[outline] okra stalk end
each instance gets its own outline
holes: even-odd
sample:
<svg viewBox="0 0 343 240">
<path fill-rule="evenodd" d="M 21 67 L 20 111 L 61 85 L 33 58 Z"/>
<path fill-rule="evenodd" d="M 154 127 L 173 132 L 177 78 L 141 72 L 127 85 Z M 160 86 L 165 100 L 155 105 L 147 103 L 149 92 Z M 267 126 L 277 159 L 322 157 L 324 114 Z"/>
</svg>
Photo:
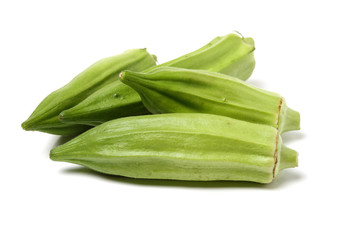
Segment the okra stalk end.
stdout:
<svg viewBox="0 0 343 240">
<path fill-rule="evenodd" d="M 296 130 L 300 130 L 300 113 L 292 109 L 287 106 L 284 100 L 282 101 L 280 112 L 281 110 L 280 117 L 279 126 L 279 130 L 280 134 L 281 134 L 288 131 Z"/>
<path fill-rule="evenodd" d="M 282 170 L 288 168 L 293 168 L 298 166 L 298 153 L 294 150 L 289 148 L 283 144 L 281 144 L 280 158 L 279 162 L 280 160 L 279 170 Z"/>
</svg>

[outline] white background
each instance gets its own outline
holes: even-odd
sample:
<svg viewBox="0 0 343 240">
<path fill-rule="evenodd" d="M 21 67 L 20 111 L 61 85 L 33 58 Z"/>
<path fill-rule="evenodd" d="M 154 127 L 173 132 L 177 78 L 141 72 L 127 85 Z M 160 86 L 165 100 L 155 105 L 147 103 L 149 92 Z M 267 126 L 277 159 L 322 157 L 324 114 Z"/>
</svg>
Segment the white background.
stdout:
<svg viewBox="0 0 343 240">
<path fill-rule="evenodd" d="M 342 8 L 339 1 L 166 1 L 0 1 L 1 36 L 0 41 L 1 116 L 0 173 L 0 239 L 174 239 L 343 239 L 342 227 L 343 223 L 342 190 L 343 181 L 342 132 L 342 83 L 343 55 Z M 234 30 L 254 38 L 256 45 L 256 68 L 249 82 L 263 88 L 279 93 L 285 97 L 289 106 L 301 112 L 301 131 L 283 134 L 284 143 L 299 152 L 299 168 L 285 170 L 269 185 L 250 183 L 218 182 L 206 183 L 148 180 L 138 180 L 102 175 L 72 164 L 51 161 L 48 156 L 50 149 L 59 142 L 59 137 L 38 132 L 26 132 L 19 126 L 47 94 L 65 84 L 77 74 L 94 62 L 102 58 L 120 53 L 129 48 L 145 48 L 157 55 L 160 63 L 170 60 L 200 47 L 217 36 L 228 34 Z"/>
</svg>

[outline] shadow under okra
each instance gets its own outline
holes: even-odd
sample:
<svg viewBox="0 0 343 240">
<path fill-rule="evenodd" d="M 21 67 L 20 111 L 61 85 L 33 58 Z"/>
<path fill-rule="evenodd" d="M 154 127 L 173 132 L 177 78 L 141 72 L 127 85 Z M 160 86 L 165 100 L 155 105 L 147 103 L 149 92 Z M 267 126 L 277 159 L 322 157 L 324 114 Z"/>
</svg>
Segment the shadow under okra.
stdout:
<svg viewBox="0 0 343 240">
<path fill-rule="evenodd" d="M 63 174 L 82 175 L 96 178 L 101 179 L 107 181 L 112 181 L 117 183 L 137 185 L 143 186 L 160 187 L 170 187 L 193 188 L 245 188 L 268 189 L 272 189 L 284 187 L 292 183 L 292 182 L 296 182 L 304 178 L 302 174 L 297 171 L 293 171 L 292 169 L 286 170 L 280 173 L 271 183 L 267 184 L 256 183 L 252 182 L 236 181 L 187 181 L 177 180 L 155 179 L 138 179 L 114 175 L 110 175 L 101 173 L 81 166 L 77 166 L 75 167 L 71 167 L 63 170 Z"/>
</svg>

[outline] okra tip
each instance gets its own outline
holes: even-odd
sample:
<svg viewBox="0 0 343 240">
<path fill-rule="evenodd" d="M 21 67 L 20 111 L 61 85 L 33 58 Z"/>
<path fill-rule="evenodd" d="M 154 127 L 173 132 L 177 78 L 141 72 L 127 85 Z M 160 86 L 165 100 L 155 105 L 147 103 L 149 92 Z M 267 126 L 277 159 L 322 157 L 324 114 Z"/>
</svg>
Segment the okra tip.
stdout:
<svg viewBox="0 0 343 240">
<path fill-rule="evenodd" d="M 40 123 L 35 119 L 30 118 L 28 119 L 21 124 L 22 129 L 23 129 L 27 131 L 33 131 L 38 129 L 37 126 Z"/>
<path fill-rule="evenodd" d="M 124 80 L 125 76 L 125 71 L 122 71 L 119 75 L 120 80 Z"/>
<path fill-rule="evenodd" d="M 66 110 L 65 110 L 60 113 L 59 112 L 58 118 L 59 122 L 63 123 L 63 124 L 67 123 L 71 123 L 71 120 L 70 122 L 68 116 L 66 119 L 65 115 L 65 111 L 67 111 L 67 117 L 68 115 L 69 109 L 68 109 Z"/>
<path fill-rule="evenodd" d="M 63 112 L 61 112 L 58 116 L 58 120 L 62 122 L 63 122 Z"/>
<path fill-rule="evenodd" d="M 127 84 L 127 82 L 131 80 L 131 78 L 130 74 L 128 75 L 130 76 L 126 76 L 129 74 L 127 73 L 132 73 L 131 71 L 127 70 L 123 71 L 119 74 L 119 80 L 124 83 Z"/>
<path fill-rule="evenodd" d="M 57 160 L 55 153 L 55 149 L 54 151 L 55 147 L 54 149 L 50 150 L 49 157 L 51 160 Z"/>
<path fill-rule="evenodd" d="M 56 150 L 54 150 L 57 148 L 55 148 L 51 150 L 50 151 L 49 156 L 51 160 L 58 161 L 60 161 L 59 156 L 58 158 L 58 154 L 56 154 Z"/>
<path fill-rule="evenodd" d="M 30 130 L 29 125 L 27 121 L 24 121 L 21 125 L 22 129 L 27 130 L 25 131 Z"/>
<path fill-rule="evenodd" d="M 65 151 L 65 143 L 64 145 L 58 146 L 50 150 L 49 156 L 51 160 L 58 161 L 64 161 L 66 160 L 66 156 L 68 153 L 68 151 Z"/>
</svg>

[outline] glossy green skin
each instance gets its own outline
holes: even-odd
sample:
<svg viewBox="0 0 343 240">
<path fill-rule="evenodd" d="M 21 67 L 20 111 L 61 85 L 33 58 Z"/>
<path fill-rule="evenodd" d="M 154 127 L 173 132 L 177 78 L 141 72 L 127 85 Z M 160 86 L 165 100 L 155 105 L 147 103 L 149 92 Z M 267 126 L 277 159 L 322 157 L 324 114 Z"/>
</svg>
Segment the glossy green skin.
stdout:
<svg viewBox="0 0 343 240">
<path fill-rule="evenodd" d="M 288 121 L 281 126 L 288 126 L 279 130 L 282 132 L 285 130 L 295 130 L 299 128 L 299 117 L 291 120 L 280 114 L 282 108 L 287 108 L 282 97 L 278 94 L 263 90 L 233 77 L 226 75 L 203 70 L 192 70 L 179 68 L 165 67 L 160 67 L 146 73 L 140 73 L 129 71 L 124 71 L 121 75 L 121 81 L 130 86 L 139 93 L 144 104 L 151 113 L 208 113 L 226 116 L 241 120 L 269 125 L 279 129 L 281 120 Z M 294 112 L 299 115 L 296 111 L 290 110 Z"/>
<path fill-rule="evenodd" d="M 243 38 L 235 34 L 228 34 L 228 35 L 216 38 L 206 45 L 195 51 L 170 61 L 156 66 L 145 71 L 147 71 L 164 66 L 176 67 L 188 69 L 201 69 L 225 74 L 236 77 L 242 80 L 247 80 L 253 72 L 255 65 L 255 61 L 253 53 L 255 49 L 253 38 Z"/>
<path fill-rule="evenodd" d="M 83 124 L 92 126 L 96 126 L 110 120 L 122 117 L 149 114 L 149 112 L 143 104 L 138 94 L 131 88 L 119 81 L 115 81 L 108 86 L 99 90 L 74 107 L 60 113 L 60 120 L 67 124 L 75 123 L 78 124 Z"/>
<path fill-rule="evenodd" d="M 122 70 L 127 69 L 138 71 L 143 70 L 155 65 L 156 59 L 145 50 L 147 49 L 131 49 L 121 54 L 103 59 L 92 65 L 75 77 L 73 80 L 63 87 L 53 92 L 44 99 L 38 106 L 31 115 L 21 126 L 26 130 L 34 130 L 61 135 L 67 135 L 79 133 L 91 128 L 88 126 L 60 122 L 58 117 L 61 112 L 76 105 L 81 102 L 93 93 L 102 88 L 106 88 L 109 84 L 118 79 L 118 75 Z"/>
<path fill-rule="evenodd" d="M 254 41 L 250 38 L 242 38 L 235 34 L 230 34 L 225 36 L 216 38 L 201 48 L 195 51 L 173 60 L 151 68 L 144 71 L 145 72 L 164 66 L 180 67 L 190 69 L 201 69 L 228 74 L 239 78 L 245 81 L 252 73 L 255 65 L 255 61 L 253 53 L 254 49 Z M 77 123 L 95 126 L 107 121 L 120 117 L 129 116 L 133 116 L 148 113 L 137 93 L 129 87 L 118 82 L 113 83 L 99 90 L 91 95 L 79 104 L 70 109 L 63 111 L 60 115 L 60 119 L 66 123 Z"/>
<path fill-rule="evenodd" d="M 293 150 L 283 147 L 277 130 L 270 126 L 250 123 L 216 115 L 202 114 L 184 114 L 167 114 L 130 117 L 109 121 L 86 132 L 66 143 L 51 150 L 50 157 L 54 160 L 75 163 L 104 173 L 137 178 L 192 180 L 202 181 L 223 180 L 250 181 L 264 183 L 271 182 L 280 169 L 297 166 L 297 153 Z"/>
</svg>

